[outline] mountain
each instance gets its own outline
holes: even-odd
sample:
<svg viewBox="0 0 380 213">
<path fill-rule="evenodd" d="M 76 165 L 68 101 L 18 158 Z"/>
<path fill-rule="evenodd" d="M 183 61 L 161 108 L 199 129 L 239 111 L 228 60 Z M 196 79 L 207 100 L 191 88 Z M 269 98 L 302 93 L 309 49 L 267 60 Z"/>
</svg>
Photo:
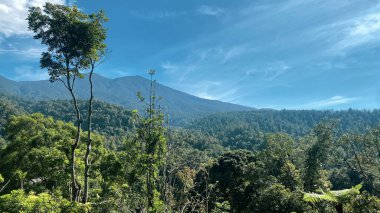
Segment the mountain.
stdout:
<svg viewBox="0 0 380 213">
<path fill-rule="evenodd" d="M 172 115 L 180 115 L 187 116 L 200 115 L 218 112 L 243 111 L 253 110 L 253 108 L 243 106 L 214 100 L 203 99 L 168 87 L 157 83 L 156 88 L 156 96 L 161 98 L 158 103 L 162 107 L 166 109 L 165 111 Z M 144 104 L 140 102 L 136 95 L 139 90 L 144 97 L 149 97 L 150 80 L 144 78 L 139 76 L 132 76 L 110 79 L 94 73 L 93 79 L 94 83 L 94 94 L 96 99 L 110 103 L 120 105 L 130 109 L 144 109 Z M 31 100 L 41 100 L 70 99 L 69 93 L 60 81 L 52 83 L 47 80 L 37 81 L 13 81 L 0 76 L 0 93 L 12 95 Z M 76 80 L 75 86 L 75 91 L 79 99 L 88 99 L 89 93 L 89 87 L 88 78 Z"/>
</svg>

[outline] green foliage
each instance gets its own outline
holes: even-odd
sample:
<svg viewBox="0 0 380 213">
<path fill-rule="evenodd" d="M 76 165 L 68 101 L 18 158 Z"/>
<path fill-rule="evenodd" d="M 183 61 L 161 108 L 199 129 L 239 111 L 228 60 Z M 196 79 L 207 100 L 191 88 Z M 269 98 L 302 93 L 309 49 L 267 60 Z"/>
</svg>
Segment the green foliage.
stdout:
<svg viewBox="0 0 380 213">
<path fill-rule="evenodd" d="M 106 19 L 102 11 L 96 14 L 86 15 L 76 7 L 72 7 L 56 4 L 46 3 L 43 10 L 38 7 L 32 7 L 29 9 L 28 22 L 28 29 L 34 32 L 34 39 L 41 39 L 41 43 L 48 46 L 48 51 L 43 53 L 40 62 L 42 68 L 47 68 L 50 76 L 50 81 L 55 81 L 60 80 L 61 76 L 67 76 L 67 89 L 73 89 L 69 82 L 71 77 L 75 79 L 75 76 L 82 77 L 80 70 L 89 68 L 91 64 L 91 60 L 98 60 L 99 56 L 103 54 L 105 46 L 103 42 L 106 36 L 102 24 Z"/>
<path fill-rule="evenodd" d="M 287 188 L 293 191 L 297 190 L 302 188 L 302 185 L 300 171 L 296 168 L 294 164 L 289 161 L 286 161 L 281 168 L 279 177 L 278 178 L 281 183 Z"/>
<path fill-rule="evenodd" d="M 0 211 L 3 212 L 15 213 L 22 212 L 37 212 L 35 213 L 50 212 L 55 213 L 66 212 L 85 213 L 90 212 L 90 206 L 76 203 L 72 203 L 65 199 L 61 197 L 56 195 L 52 195 L 45 193 L 36 194 L 32 192 L 27 194 L 22 190 L 14 190 L 9 194 L 0 196 Z"/>
<path fill-rule="evenodd" d="M 350 209 L 349 213 L 350 212 L 352 211 L 352 206 L 346 204 L 350 204 L 351 201 L 359 194 L 360 194 L 360 189 L 362 188 L 362 184 L 358 184 L 358 185 L 351 188 L 352 189 L 347 189 L 323 192 L 322 194 L 310 193 L 305 193 L 303 199 L 307 202 L 315 204 L 319 204 L 323 203 L 332 204 L 338 213 L 344 212 L 344 209 Z M 364 209 L 358 208 L 356 208 L 360 211 Z M 371 211 L 374 210 L 371 205 Z"/>
<path fill-rule="evenodd" d="M 268 134 L 269 127 L 261 126 L 261 130 L 254 134 L 250 131 L 255 125 L 243 125 L 231 123 L 223 123 L 226 128 L 225 133 L 219 124 L 199 124 L 201 129 L 166 128 L 158 107 L 155 116 L 149 117 L 149 109 L 146 114 L 138 114 L 113 105 L 101 102 L 94 102 L 94 130 L 103 134 L 104 138 L 94 133 L 94 149 L 91 175 L 97 178 L 91 179 L 90 203 L 84 209 L 91 207 L 91 212 L 125 212 L 148 211 L 147 197 L 150 192 L 153 202 L 150 212 L 161 212 L 167 210 L 173 212 L 193 211 L 204 212 L 332 212 L 337 206 L 334 201 L 343 202 L 342 209 L 346 212 L 375 212 L 379 209 L 379 159 L 378 154 L 379 132 L 377 128 L 359 134 L 351 133 L 340 135 L 342 125 L 317 125 L 314 131 L 303 137 L 281 133 Z M 37 114 L 28 115 L 24 113 L 37 111 L 75 124 L 75 114 L 70 111 L 70 104 L 64 101 L 27 101 L 11 97 L 1 96 L 0 103 L 4 108 L 1 127 L 4 137 L 0 146 L 0 172 L 5 180 L 1 185 L 4 189 L 1 196 L 11 196 L 14 190 L 24 188 L 24 195 L 15 203 L 20 203 L 28 197 L 51 196 L 52 202 L 62 202 L 56 208 L 63 212 L 85 211 L 80 204 L 67 202 L 70 198 L 67 182 L 69 182 L 69 146 L 75 138 L 75 127 L 70 124 Z M 323 202 L 311 203 L 304 201 L 303 191 L 314 191 L 316 196 L 321 196 L 323 190 L 331 197 L 331 193 L 355 185 L 363 181 L 362 193 L 350 196 L 342 201 L 335 199 Z M 78 150 L 77 170 L 83 170 L 84 138 Z M 148 167 L 153 180 L 153 190 L 147 191 L 147 182 Z M 365 115 L 376 116 L 367 112 L 347 111 L 358 117 Z M 79 105 L 84 114 L 88 105 L 80 100 Z M 9 200 L 5 199 L 2 204 L 10 209 Z M 228 150 L 243 147 L 250 150 Z M 83 175 L 78 175 L 78 181 L 83 182 Z M 103 143 L 113 149 L 105 150 Z M 312 177 L 313 183 L 306 177 Z"/>
<path fill-rule="evenodd" d="M 91 121 L 91 104 L 77 100 L 74 91 L 75 78 L 84 78 L 84 70 L 90 68 L 90 81 L 95 64 L 105 55 L 106 29 L 102 26 L 107 19 L 103 11 L 88 15 L 75 7 L 46 3 L 43 9 L 35 7 L 30 8 L 28 18 L 29 30 L 33 31 L 35 38 L 48 47 L 40 59 L 41 67 L 48 70 L 51 82 L 60 81 L 70 93 L 75 109 L 66 101 L 27 101 L 12 97 L 0 96 L 0 180 L 1 186 L 0 211 L 5 212 L 240 212 L 333 212 L 374 212 L 380 210 L 380 156 L 380 127 L 365 133 L 365 128 L 372 127 L 380 122 L 380 110 L 368 111 L 290 111 L 260 110 L 215 114 L 195 121 L 184 129 L 178 128 L 172 129 L 156 94 L 156 83 L 153 79 L 154 70 L 150 70 L 150 88 L 136 94 L 146 110 L 139 114 L 137 110 L 130 111 L 111 104 L 95 101 L 93 107 L 93 125 L 82 121 L 81 115 Z M 190 114 L 196 112 L 186 100 L 182 100 Z M 78 204 L 78 197 L 83 197 L 82 202 L 87 203 L 87 188 L 90 188 L 88 204 Z M 82 130 L 88 130 L 88 139 L 83 135 Z M 348 186 L 357 185 L 350 189 L 343 189 Z M 320 123 L 326 119 L 334 121 Z M 82 182 L 85 189 L 81 191 Z"/>
<path fill-rule="evenodd" d="M 270 166 L 279 156 L 275 155 L 274 147 L 270 150 L 264 150 L 255 154 L 251 152 L 243 151 L 236 151 L 223 154 L 209 169 L 208 178 L 200 178 L 201 173 L 197 175 L 196 181 L 201 181 L 204 183 L 195 188 L 204 200 L 207 196 L 204 192 L 207 186 L 211 191 L 207 201 L 209 210 L 213 212 L 293 212 L 291 211 L 301 212 L 305 211 L 309 208 L 302 200 L 302 193 L 298 190 L 301 186 L 299 174 L 292 163 L 284 160 L 282 166 L 278 169 L 271 170 Z M 273 135 L 270 140 L 281 138 L 279 135 Z M 274 141 L 268 141 L 269 144 Z M 273 153 L 266 156 L 264 156 L 269 153 Z M 272 171 L 280 171 L 277 173 Z M 277 154 L 282 155 L 282 153 Z"/>
<path fill-rule="evenodd" d="M 351 168 L 339 162 L 347 162 L 355 168 L 359 168 L 353 150 L 358 155 L 365 174 L 376 172 L 377 158 L 369 147 L 375 147 L 377 138 L 376 130 L 369 131 L 366 137 L 352 136 L 344 135 L 339 139 L 334 138 L 332 129 L 328 126 L 317 126 L 314 134 L 298 141 L 283 133 L 265 135 L 260 149 L 253 152 L 245 150 L 230 151 L 218 156 L 225 149 L 219 145 L 217 140 L 198 131 L 177 129 L 166 132 L 160 116 L 154 121 L 148 116 L 135 117 L 137 129 L 131 128 L 128 137 L 124 138 L 123 145 L 116 150 L 105 150 L 102 145 L 103 138 L 94 133 L 94 147 L 92 170 L 95 179 L 91 180 L 90 203 L 85 206 L 69 202 L 70 196 L 67 185 L 69 180 L 68 161 L 68 146 L 75 137 L 75 126 L 38 114 L 32 115 L 11 116 L 5 126 L 5 134 L 8 141 L 0 155 L 1 173 L 6 181 L 10 180 L 1 197 L 1 207 L 7 211 L 44 211 L 43 208 L 50 208 L 50 212 L 87 212 L 91 206 L 92 212 L 128 212 L 139 211 L 162 212 L 166 209 L 175 212 L 188 211 L 211 212 L 295 212 L 332 211 L 338 206 L 333 203 L 343 203 L 342 208 L 348 212 L 370 212 L 380 208 L 378 199 L 370 186 L 376 186 L 376 177 L 365 180 L 361 173 L 349 173 Z M 312 203 L 305 202 L 302 192 L 306 179 L 302 178 L 309 174 L 324 178 L 318 179 L 319 188 L 331 178 L 335 177 L 339 174 L 347 174 L 348 179 L 342 179 L 335 188 L 354 183 L 356 179 L 363 180 L 363 193 L 343 196 L 348 190 L 329 190 L 324 194 L 318 193 L 308 194 L 316 199 L 324 198 L 331 201 Z M 314 161 L 319 162 L 316 173 L 307 173 L 308 161 L 313 167 Z M 151 174 L 153 190 L 147 191 L 148 182 L 146 178 Z M 147 196 L 152 191 L 152 206 L 148 209 Z M 85 148 L 83 143 L 78 152 L 79 157 L 83 156 Z M 83 169 L 83 162 L 78 159 L 77 170 Z M 83 182 L 83 177 L 79 175 L 78 180 Z M 22 183 L 24 191 L 18 190 Z M 358 142 L 362 145 L 350 146 Z M 11 201 L 18 205 L 10 205 Z M 310 144 L 304 142 L 314 142 Z"/>
<path fill-rule="evenodd" d="M 378 166 L 380 163 L 379 153 L 380 149 L 380 127 L 373 129 L 366 134 L 346 134 L 341 137 L 338 143 L 339 147 L 336 153 L 340 157 L 336 160 L 337 164 L 342 163 L 349 166 L 345 173 L 354 173 L 358 177 L 356 181 L 359 182 L 363 181 L 365 189 L 379 196 L 380 194 L 380 179 L 378 178 L 380 174 L 380 167 Z"/>
<path fill-rule="evenodd" d="M 0 171 L 7 180 L 11 180 L 5 191 L 11 191 L 9 190 L 20 188 L 20 183 L 26 191 L 32 190 L 39 193 L 48 190 L 50 191 L 57 190 L 61 191 L 64 197 L 68 197 L 67 185 L 69 161 L 69 147 L 75 137 L 75 127 L 71 124 L 65 123 L 61 121 L 55 121 L 50 117 L 45 117 L 41 114 L 33 114 L 29 115 L 15 116 L 11 117 L 6 127 L 6 135 L 9 142 L 6 148 L 0 152 L 1 159 L 0 162 Z M 102 145 L 103 138 L 95 134 L 93 138 L 95 150 L 92 154 L 94 173 L 98 173 L 97 168 L 102 157 L 107 152 Z M 77 162 L 78 169 L 83 168 L 83 164 L 79 158 Z M 85 148 L 83 144 L 80 148 L 79 156 L 83 155 Z M 95 187 L 92 196 L 95 196 L 97 190 Z M 97 185 L 98 180 L 94 180 L 94 186 Z"/>
<path fill-rule="evenodd" d="M 76 167 L 76 150 L 79 146 L 82 119 L 74 90 L 75 81 L 77 77 L 83 78 L 83 70 L 91 67 L 90 75 L 91 93 L 88 121 L 89 121 L 88 127 L 91 128 L 91 110 L 93 95 L 91 77 L 93 73 L 95 65 L 105 53 L 105 46 L 104 41 L 106 37 L 106 31 L 102 24 L 107 20 L 103 11 L 95 14 L 88 15 L 79 10 L 76 6 L 72 7 L 58 4 L 46 3 L 43 9 L 36 7 L 30 7 L 28 17 L 28 29 L 34 32 L 34 39 L 41 39 L 41 43 L 47 46 L 47 52 L 43 52 L 40 61 L 41 68 L 45 68 L 48 70 L 51 82 L 57 81 L 61 81 L 71 95 L 76 115 L 76 120 L 77 132 L 75 137 L 75 141 L 71 144 L 71 157 L 70 159 L 72 201 L 78 201 L 81 187 L 77 179 L 75 167 Z M 88 194 L 89 160 L 89 154 L 91 150 L 91 129 L 89 132 L 87 150 L 85 157 L 85 177 L 83 203 L 87 203 Z"/>
<path fill-rule="evenodd" d="M 350 202 L 350 205 L 346 205 L 345 208 L 346 206 L 345 212 L 365 213 L 370 212 L 379 212 L 380 208 L 380 200 L 378 197 L 370 195 L 368 192 L 365 191 L 359 195 L 353 197 Z"/>
<path fill-rule="evenodd" d="M 311 147 L 307 149 L 306 154 L 305 164 L 304 185 L 305 191 L 313 192 L 319 189 L 326 190 L 330 188 L 330 183 L 329 183 L 325 168 L 328 161 L 330 157 L 330 151 L 332 147 L 334 138 L 334 134 L 333 129 L 336 123 L 323 123 L 325 124 L 320 124 L 315 127 L 314 132 L 315 136 L 315 140 L 311 146 Z"/>
<path fill-rule="evenodd" d="M 155 83 L 152 78 L 156 71 L 150 69 L 149 74 L 151 77 L 151 88 L 149 100 L 147 107 L 147 115 L 144 117 L 138 117 L 137 132 L 137 142 L 140 143 L 142 149 L 140 154 L 141 156 L 141 160 L 140 165 L 143 170 L 143 176 L 146 176 L 146 184 L 145 182 L 147 204 L 146 206 L 148 212 L 162 212 L 164 208 L 164 204 L 160 198 L 161 194 L 159 191 L 159 173 L 163 165 L 167 150 L 167 142 L 165 137 L 164 116 L 160 108 L 156 108 Z M 140 97 L 141 101 L 145 100 Z"/>
<path fill-rule="evenodd" d="M 335 130 L 339 135 L 348 132 L 355 132 L 362 133 L 366 132 L 368 128 L 375 128 L 380 122 L 380 110 L 363 110 L 327 111 L 305 110 L 263 110 L 254 110 L 250 111 L 217 113 L 197 119 L 190 124 L 185 126 L 186 128 L 198 130 L 219 140 L 221 145 L 233 149 L 246 149 L 253 150 L 261 148 L 266 133 L 286 133 L 294 137 L 298 137 L 307 135 L 312 132 L 314 126 L 319 123 L 332 120 L 337 122 Z"/>
<path fill-rule="evenodd" d="M 0 129 L 3 129 L 7 121 L 11 115 L 19 115 L 25 113 L 41 113 L 46 116 L 50 116 L 57 120 L 61 120 L 67 122 L 75 123 L 76 116 L 72 109 L 72 104 L 65 100 L 35 101 L 22 99 L 10 96 L 0 95 L 0 106 L 4 106 L 4 108 L 0 107 L 0 110 L 4 110 L 2 113 L 3 117 L 0 121 Z M 124 135 L 125 133 L 133 128 L 133 112 L 122 107 L 95 100 L 93 104 L 93 111 L 92 128 L 93 130 L 102 134 L 116 137 Z M 83 117 L 87 117 L 87 113 L 88 103 L 79 99 L 78 103 L 81 114 Z M 88 128 L 87 120 L 83 120 L 83 130 L 87 130 Z"/>
<path fill-rule="evenodd" d="M 327 191 L 327 192 L 321 194 L 311 193 L 305 193 L 303 198 L 306 202 L 317 203 L 315 202 L 327 201 L 337 203 L 341 203 L 353 196 L 353 195 L 360 194 L 360 189 L 362 188 L 362 184 L 358 184 L 360 185 L 355 186 L 350 189 L 338 190 Z"/>
<path fill-rule="evenodd" d="M 8 179 L 12 179 L 11 185 L 16 186 L 16 182 L 12 180 L 17 171 L 25 173 L 27 181 L 38 182 L 38 184 L 26 183 L 26 187 L 30 187 L 38 191 L 37 186 L 44 185 L 48 188 L 56 188 L 65 187 L 66 181 L 65 170 L 65 166 L 68 162 L 67 155 L 69 146 L 73 137 L 75 130 L 73 126 L 59 121 L 55 121 L 51 118 L 46 118 L 40 114 L 34 114 L 30 116 L 24 116 L 12 117 L 6 126 L 7 138 L 10 142 L 2 152 L 2 159 L 0 162 L 0 169 L 3 175 Z"/>
<path fill-rule="evenodd" d="M 291 190 L 280 184 L 274 184 L 269 186 L 261 191 L 257 201 L 251 202 L 249 209 L 251 210 L 246 212 L 277 212 L 281 213 L 296 212 L 304 212 L 307 210 L 307 206 L 302 202 L 302 197 L 300 192 L 292 192 Z"/>
</svg>

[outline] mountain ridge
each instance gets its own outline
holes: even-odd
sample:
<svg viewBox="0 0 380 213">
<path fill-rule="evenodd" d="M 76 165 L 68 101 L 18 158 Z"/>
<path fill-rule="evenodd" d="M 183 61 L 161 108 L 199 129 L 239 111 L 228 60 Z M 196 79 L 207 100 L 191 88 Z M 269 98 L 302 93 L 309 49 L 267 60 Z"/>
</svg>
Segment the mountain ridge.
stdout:
<svg viewBox="0 0 380 213">
<path fill-rule="evenodd" d="M 133 109 L 144 110 L 144 104 L 140 102 L 136 95 L 139 90 L 145 98 L 149 96 L 150 80 L 138 75 L 134 76 L 127 76 L 111 79 L 95 73 L 93 76 L 95 98 L 102 101 L 123 106 L 129 109 Z M 255 108 L 220 101 L 201 98 L 169 87 L 161 84 L 157 83 L 156 88 L 156 93 L 158 97 L 162 97 L 158 104 L 166 108 L 169 114 L 181 114 L 185 115 L 206 114 L 218 112 L 245 111 L 253 110 Z M 0 93 L 8 94 L 33 100 L 60 100 L 71 99 L 68 93 L 61 82 L 57 82 L 52 83 L 47 80 L 31 81 L 14 81 L 0 75 Z M 78 98 L 84 100 L 88 99 L 89 89 L 88 77 L 82 79 L 78 79 L 75 85 L 75 91 Z"/>
</svg>

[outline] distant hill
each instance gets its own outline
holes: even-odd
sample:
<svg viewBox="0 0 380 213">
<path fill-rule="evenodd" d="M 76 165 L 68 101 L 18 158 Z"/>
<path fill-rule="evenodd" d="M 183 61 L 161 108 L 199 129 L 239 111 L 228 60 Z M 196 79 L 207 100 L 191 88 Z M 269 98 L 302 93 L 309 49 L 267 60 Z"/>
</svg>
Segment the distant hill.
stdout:
<svg viewBox="0 0 380 213">
<path fill-rule="evenodd" d="M 217 113 L 203 117 L 192 122 L 185 127 L 187 128 L 200 130 L 204 132 L 212 134 L 220 131 L 224 131 L 231 126 L 244 126 L 248 129 L 252 129 L 263 132 L 268 133 L 283 132 L 295 136 L 302 136 L 308 134 L 315 125 L 321 122 L 332 121 L 336 123 L 336 129 L 337 133 L 350 132 L 362 133 L 369 129 L 373 128 L 380 125 L 380 109 L 370 110 L 356 110 L 352 109 L 335 111 L 333 110 L 273 110 L 261 109 L 247 112 L 235 112 Z"/>
<path fill-rule="evenodd" d="M 62 120 L 66 122 L 75 122 L 76 116 L 71 102 L 64 100 L 44 100 L 40 101 L 24 99 L 7 95 L 0 94 L 0 135 L 2 135 L 2 129 L 10 116 L 15 115 L 37 113 L 41 113 L 46 116 L 50 116 L 57 120 Z M 132 116 L 132 112 L 123 108 L 125 107 L 115 105 L 100 101 L 94 101 L 93 108 L 92 128 L 99 132 L 111 135 L 120 134 L 127 131 L 133 127 Z M 88 102 L 80 100 L 78 102 L 81 113 L 84 118 L 87 116 Z M 83 119 L 82 127 L 84 130 L 88 129 L 87 119 Z"/>
<path fill-rule="evenodd" d="M 257 149 L 265 140 L 266 133 L 274 133 L 281 132 L 289 134 L 297 138 L 309 134 L 315 125 L 321 122 L 328 121 L 332 121 L 336 123 L 335 131 L 337 136 L 348 132 L 363 133 L 372 128 L 377 127 L 380 123 L 380 110 L 351 110 L 353 109 L 339 111 L 295 110 L 273 110 L 261 109 L 259 110 L 215 113 L 201 117 L 182 119 L 183 123 L 178 123 L 178 117 L 172 116 L 170 125 L 179 127 L 186 132 L 189 131 L 193 134 L 199 134 L 215 139 L 219 145 L 231 149 Z M 4 125 L 10 115 L 15 115 L 25 113 L 34 113 L 38 112 L 56 119 L 71 122 L 75 122 L 75 114 L 72 108 L 71 102 L 64 100 L 44 100 L 40 101 L 24 99 L 7 95 L 0 94 L 0 137 L 2 134 Z M 133 126 L 131 111 L 119 106 L 100 101 L 95 101 L 93 115 L 93 127 L 96 131 L 113 136 L 128 132 Z M 83 117 L 86 117 L 87 102 L 79 100 L 79 104 Z M 86 121 L 84 121 L 83 128 L 87 129 Z M 201 142 L 197 145 L 203 146 Z"/>
<path fill-rule="evenodd" d="M 337 135 L 350 132 L 357 133 L 364 133 L 370 129 L 380 125 L 380 110 L 344 110 L 338 111 L 326 110 L 322 111 L 314 110 L 266 110 L 263 109 L 246 112 L 230 112 L 213 114 L 196 120 L 184 127 L 185 129 L 198 130 L 205 134 L 216 138 L 221 142 L 222 146 L 234 149 L 242 148 L 243 149 L 254 149 L 254 146 L 263 142 L 266 133 L 276 133 L 280 132 L 289 134 L 296 137 L 301 137 L 311 133 L 314 126 L 319 123 L 328 122 L 332 122 L 336 123 L 335 131 Z"/>
<path fill-rule="evenodd" d="M 139 90 L 144 97 L 148 97 L 150 84 L 149 80 L 139 76 L 131 76 L 111 79 L 95 74 L 93 78 L 94 80 L 94 89 L 95 99 L 123 106 L 129 109 L 137 109 L 141 110 L 144 108 L 142 103 L 137 98 L 136 94 Z M 219 112 L 240 111 L 252 110 L 252 108 L 234 104 L 213 100 L 203 99 L 168 87 L 157 83 L 156 90 L 157 97 L 163 97 L 158 103 L 163 107 L 165 107 L 167 112 L 172 115 L 192 116 L 196 114 L 206 114 Z M 71 99 L 61 82 L 52 83 L 47 80 L 37 81 L 22 81 L 18 82 L 10 80 L 0 76 L 0 93 L 12 95 L 31 100 L 40 100 Z M 87 99 L 89 94 L 88 79 L 79 79 L 75 86 L 75 91 L 79 99 Z"/>
</svg>

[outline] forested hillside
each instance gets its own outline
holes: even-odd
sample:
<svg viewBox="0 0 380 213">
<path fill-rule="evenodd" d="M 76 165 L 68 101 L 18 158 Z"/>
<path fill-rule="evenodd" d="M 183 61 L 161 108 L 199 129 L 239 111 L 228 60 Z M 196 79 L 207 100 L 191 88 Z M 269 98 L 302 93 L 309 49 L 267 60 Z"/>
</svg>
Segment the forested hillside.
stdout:
<svg viewBox="0 0 380 213">
<path fill-rule="evenodd" d="M 41 113 L 47 116 L 51 116 L 55 119 L 67 122 L 75 122 L 75 113 L 72 109 L 72 103 L 67 100 L 61 100 L 39 101 L 27 100 L 13 96 L 5 95 L 0 95 L 0 103 L 3 120 L 11 115 L 19 115 L 23 113 Z M 133 114 L 131 110 L 128 110 L 123 107 L 100 101 L 94 101 L 93 111 L 94 115 L 93 124 L 93 130 L 103 133 L 110 134 L 119 134 L 131 128 L 132 124 Z M 86 116 L 88 105 L 85 101 L 79 100 L 80 110 L 84 116 Z M 87 130 L 88 126 L 87 121 L 83 121 L 83 129 Z"/>
<path fill-rule="evenodd" d="M 165 135 L 167 146 L 166 157 L 158 179 L 164 188 L 158 188 L 164 202 L 162 205 L 175 211 L 198 209 L 197 211 L 223 211 L 256 212 L 323 211 L 335 206 L 329 201 L 319 201 L 315 204 L 309 205 L 303 198 L 303 192 L 323 190 L 336 190 L 347 189 L 363 182 L 364 195 L 352 195 L 343 203 L 347 211 L 379 208 L 376 197 L 370 197 L 370 193 L 377 196 L 378 172 L 377 166 L 379 158 L 372 148 L 377 146 L 378 130 L 370 128 L 377 127 L 378 111 L 289 111 L 257 110 L 249 112 L 238 112 L 218 114 L 199 119 L 187 127 L 178 128 L 166 126 Z M 65 128 L 74 128 L 69 124 L 61 123 L 37 114 L 31 115 L 26 114 L 38 112 L 68 122 L 75 122 L 75 115 L 70 111 L 71 103 L 67 101 L 29 101 L 3 95 L 0 101 L 2 113 L 2 132 L 6 140 L 1 143 L 2 168 L 0 172 L 8 183 L 2 193 L 8 193 L 18 188 L 21 181 L 23 190 L 41 193 L 46 191 L 65 190 L 63 183 L 51 182 L 59 176 L 64 179 L 64 171 L 49 170 L 46 174 L 38 169 L 40 162 L 47 162 L 53 169 L 56 162 L 48 160 L 49 156 L 43 152 L 47 147 L 54 148 L 55 155 L 65 162 L 65 145 L 49 145 L 49 141 L 56 137 L 70 138 L 70 136 L 59 136 Z M 92 201 L 95 205 L 90 208 L 95 212 L 120 208 L 127 212 L 144 204 L 144 193 L 133 188 L 145 186 L 140 169 L 143 157 L 138 149 L 142 141 L 136 137 L 141 129 L 141 124 L 137 115 L 121 107 L 101 102 L 94 102 L 94 129 L 103 136 L 95 136 L 99 141 L 95 147 L 98 162 L 92 167 L 102 178 L 96 181 L 104 180 L 109 184 L 103 185 L 98 182 L 100 188 L 94 188 L 90 193 L 100 197 Z M 33 198 L 21 191 L 14 191 L 11 197 L 3 196 L 3 210 L 10 199 L 29 200 Z M 71 207 L 61 198 L 46 198 L 52 202 L 57 202 L 56 209 L 85 208 L 91 207 Z M 111 184 L 115 187 L 123 187 L 124 181 L 130 186 L 118 192 L 104 188 Z M 24 142 L 26 147 L 21 149 L 17 137 L 34 136 Z M 117 193 L 136 194 L 128 199 Z M 80 106 L 85 115 L 85 102 L 80 101 Z M 42 126 L 30 128 L 30 122 Z M 48 133 L 43 140 L 39 135 L 44 132 Z M 24 175 L 22 180 L 17 179 L 15 175 Z M 246 197 L 246 200 L 234 200 L 238 197 Z M 52 184 L 56 189 L 50 188 L 45 184 Z M 17 159 L 21 159 L 21 163 L 15 163 Z M 21 165 L 29 162 L 27 167 Z M 316 161 L 322 164 L 315 165 Z M 320 121 L 325 123 L 317 125 Z"/>
<path fill-rule="evenodd" d="M 200 131 L 216 138 L 220 141 L 223 146 L 235 149 L 239 148 L 248 149 L 252 149 L 260 144 L 263 139 L 265 133 L 285 133 L 295 137 L 301 137 L 311 133 L 313 127 L 319 123 L 328 121 L 336 124 L 334 131 L 339 135 L 350 132 L 355 133 L 363 133 L 372 128 L 377 127 L 380 123 L 380 110 L 354 110 L 350 109 L 348 110 L 334 111 L 330 110 L 326 111 L 306 110 L 255 110 L 247 112 L 238 112 L 218 113 L 201 118 L 188 124 L 186 128 Z"/>
<path fill-rule="evenodd" d="M 176 128 L 182 131 L 188 131 L 197 132 L 215 138 L 221 146 L 230 149 L 247 149 L 252 150 L 258 148 L 262 143 L 266 134 L 279 132 L 288 134 L 297 138 L 304 136 L 312 132 L 313 127 L 319 123 L 327 121 L 336 123 L 334 131 L 339 135 L 346 133 L 364 133 L 369 129 L 377 127 L 380 123 L 380 110 L 355 110 L 327 111 L 305 110 L 268 110 L 264 109 L 250 111 L 221 113 L 217 113 L 196 119 L 171 116 L 165 118 L 172 128 Z M 72 104 L 67 100 L 33 101 L 6 95 L 0 95 L 0 104 L 4 120 L 0 123 L 5 123 L 5 119 L 11 115 L 19 115 L 23 113 L 41 113 L 47 116 L 51 116 L 55 119 L 75 123 L 75 113 L 71 110 Z M 100 101 L 94 101 L 94 109 L 93 130 L 106 135 L 120 135 L 125 134 L 133 128 L 134 113 L 120 106 Z M 87 102 L 80 100 L 79 104 L 82 114 L 86 116 Z M 87 131 L 87 123 L 83 120 L 83 129 Z"/>
</svg>

